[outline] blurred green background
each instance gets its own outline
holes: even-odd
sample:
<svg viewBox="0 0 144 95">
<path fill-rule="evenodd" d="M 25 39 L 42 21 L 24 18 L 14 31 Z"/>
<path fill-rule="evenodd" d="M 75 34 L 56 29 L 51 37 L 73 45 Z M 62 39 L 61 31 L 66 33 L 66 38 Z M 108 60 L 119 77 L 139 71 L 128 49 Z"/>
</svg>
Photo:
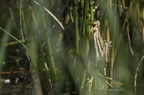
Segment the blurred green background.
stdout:
<svg viewBox="0 0 144 95">
<path fill-rule="evenodd" d="M 20 93 L 24 93 L 20 95 L 143 95 L 144 93 L 144 63 L 143 59 L 144 47 L 144 0 L 35 0 L 37 1 L 29 0 L 0 0 L 0 64 L 1 76 L 0 80 L 5 79 L 9 79 L 20 78 L 29 79 L 24 83 L 8 83 L 10 84 L 1 83 L 0 88 L 0 93 L 4 95 L 19 95 Z M 108 74 L 105 76 L 100 72 L 96 66 L 94 42 L 93 41 L 93 34 L 91 31 L 91 22 L 94 20 L 100 20 L 100 29 L 103 39 L 110 43 L 111 40 L 110 57 L 110 62 L 111 63 L 107 64 L 106 70 Z M 22 73 L 14 73 L 14 71 L 22 71 Z M 102 63 L 97 63 L 100 65 Z"/>
</svg>

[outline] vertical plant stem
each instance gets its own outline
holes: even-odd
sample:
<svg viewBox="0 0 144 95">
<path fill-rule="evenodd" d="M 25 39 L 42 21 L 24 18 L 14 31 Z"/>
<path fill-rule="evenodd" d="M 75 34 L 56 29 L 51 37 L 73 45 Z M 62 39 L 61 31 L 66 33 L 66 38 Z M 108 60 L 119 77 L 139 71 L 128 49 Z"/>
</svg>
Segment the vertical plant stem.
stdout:
<svg viewBox="0 0 144 95">
<path fill-rule="evenodd" d="M 3 62 L 5 58 L 4 55 L 5 57 L 6 45 L 6 44 L 9 38 L 9 37 L 10 36 L 5 33 L 3 33 L 2 42 L 1 40 L 0 47 L 0 72 L 2 72 L 2 68 Z M 6 28 L 9 32 L 11 28 L 11 22 L 9 20 L 6 25 L 7 25 Z M 2 93 L 2 83 L 0 83 L 0 90 Z M 0 78 L 2 78 L 1 74 L 0 73 Z M 0 28 L 1 28 L 1 27 L 0 26 Z"/>
<path fill-rule="evenodd" d="M 20 25 L 20 30 L 23 43 L 24 41 L 25 43 L 24 31 L 23 26 L 24 20 L 24 16 L 22 12 L 22 4 L 23 0 L 20 0 L 20 5 L 19 8 L 20 6 L 19 11 L 20 20 L 19 18 L 20 23 L 19 21 Z M 25 52 L 27 57 L 30 62 L 30 60 L 29 56 L 26 50 Z M 31 70 L 31 63 L 30 65 L 29 68 L 30 66 L 29 70 Z"/>
<path fill-rule="evenodd" d="M 75 35 L 76 40 L 75 45 L 76 43 L 76 53 L 79 54 L 79 32 L 78 28 L 79 30 L 78 23 L 78 11 L 77 13 L 78 9 L 78 0 L 74 0 L 74 10 L 75 20 L 74 18 L 75 26 L 75 31 L 76 35 L 75 33 L 76 37 Z"/>
<path fill-rule="evenodd" d="M 83 29 L 83 34 L 85 37 L 86 33 L 86 20 L 88 9 L 87 11 L 88 7 L 88 0 L 84 0 L 84 4 L 83 17 L 83 24 L 82 29 L 83 27 L 82 31 Z"/>
<path fill-rule="evenodd" d="M 115 56 L 117 55 L 115 53 L 116 52 L 114 48 L 114 43 L 116 39 L 116 31 L 117 31 L 117 26 L 116 25 L 117 25 L 117 8 L 116 8 L 117 1 L 114 2 L 114 10 L 113 10 L 113 14 L 116 14 L 114 16 L 113 22 L 115 23 L 113 25 L 115 26 L 113 27 L 112 56 L 111 56 L 111 65 L 110 65 L 111 70 L 110 70 L 110 78 L 112 78 L 113 79 L 114 76 L 114 60 L 115 60 Z M 112 4 L 110 4 L 110 8 L 112 10 L 111 6 L 112 6 Z M 110 82 L 110 85 L 112 85 L 112 82 Z M 112 3 L 112 2 L 111 2 Z"/>
<path fill-rule="evenodd" d="M 86 77 L 87 71 L 85 68 L 84 70 L 81 83 L 80 91 L 82 91 L 83 92 L 85 84 Z"/>
<path fill-rule="evenodd" d="M 34 85 L 34 89 L 36 93 L 36 95 L 42 95 L 42 89 L 41 85 L 40 80 L 39 72 L 34 72 L 36 73 L 31 73 L 31 75 L 33 79 Z M 24 42 L 25 42 L 23 27 L 24 19 L 24 15 L 22 13 L 22 4 L 23 0 L 20 0 L 19 17 L 20 15 L 20 29 L 23 43 Z M 36 44 L 35 46 L 34 41 L 33 39 L 30 43 L 31 46 L 29 47 L 31 48 L 30 51 L 32 52 L 30 52 L 32 55 L 33 56 L 37 55 L 36 54 L 36 50 L 38 49 L 35 49 Z M 29 56 L 30 56 L 26 50 L 25 52 L 28 59 L 31 63 L 28 65 L 30 65 L 29 68 L 29 70 L 32 70 L 32 65 L 30 64 L 36 64 L 35 65 L 35 69 L 36 67 L 38 70 L 37 66 L 36 62 L 37 64 L 36 60 L 37 61 L 34 56 L 33 62 L 34 60 L 34 62 L 32 63 L 32 61 L 31 61 Z M 36 82 L 35 80 L 36 78 Z"/>
<path fill-rule="evenodd" d="M 89 1 L 88 0 L 84 0 L 84 4 L 83 13 L 83 18 L 82 29 L 81 29 L 83 32 L 84 39 L 85 39 L 86 46 L 85 50 L 86 48 L 86 56 L 87 56 L 89 49 L 89 44 L 87 43 L 89 43 L 88 39 L 86 35 L 87 35 L 86 32 L 87 27 L 86 29 L 87 20 L 86 22 L 87 17 L 86 19 L 88 11 L 88 3 Z"/>
<path fill-rule="evenodd" d="M 46 41 L 48 46 L 48 52 L 50 59 L 50 64 L 49 64 L 51 69 L 52 69 L 51 73 L 52 72 L 53 79 L 54 77 L 54 82 L 56 82 L 57 78 L 57 73 L 55 63 L 53 54 L 52 50 L 51 41 L 50 40 L 48 30 L 46 33 L 47 39 L 46 37 Z M 44 18 L 44 14 L 41 16 L 43 17 L 43 21 L 45 30 L 47 30 L 45 17 Z"/>
<path fill-rule="evenodd" d="M 47 37 L 47 43 L 49 52 L 50 62 L 50 66 L 51 66 L 54 78 L 55 82 L 57 79 L 57 73 L 54 59 L 52 50 L 51 45 L 50 39 L 51 38 Z"/>
<path fill-rule="evenodd" d="M 94 11 L 93 5 L 93 1 L 91 0 L 89 1 L 90 13 L 90 21 L 93 21 L 94 20 L 94 16 L 93 9 Z"/>
<path fill-rule="evenodd" d="M 142 28 L 143 40 L 143 45 L 144 43 L 144 21 L 142 24 Z M 144 5 L 142 8 L 142 20 L 144 20 Z M 144 49 L 143 47 L 143 51 L 144 53 Z"/>
</svg>

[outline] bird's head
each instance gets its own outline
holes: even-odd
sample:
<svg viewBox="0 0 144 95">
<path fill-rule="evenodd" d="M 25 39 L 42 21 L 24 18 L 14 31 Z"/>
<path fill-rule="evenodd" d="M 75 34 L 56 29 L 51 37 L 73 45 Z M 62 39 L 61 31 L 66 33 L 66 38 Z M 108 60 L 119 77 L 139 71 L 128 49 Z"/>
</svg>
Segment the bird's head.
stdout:
<svg viewBox="0 0 144 95">
<path fill-rule="evenodd" d="M 92 30 L 98 30 L 100 27 L 100 22 L 98 20 L 94 20 L 91 22 L 92 26 Z"/>
</svg>

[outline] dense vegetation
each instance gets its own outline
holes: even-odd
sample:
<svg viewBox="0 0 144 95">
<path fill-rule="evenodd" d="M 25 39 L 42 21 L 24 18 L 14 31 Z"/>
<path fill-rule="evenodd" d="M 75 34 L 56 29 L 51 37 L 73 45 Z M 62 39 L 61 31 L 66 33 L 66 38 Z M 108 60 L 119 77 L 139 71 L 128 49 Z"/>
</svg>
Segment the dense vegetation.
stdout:
<svg viewBox="0 0 144 95">
<path fill-rule="evenodd" d="M 144 90 L 144 60 L 143 62 L 144 56 L 143 57 L 144 49 L 144 0 L 35 0 L 37 1 L 29 0 L 1 0 L 0 3 L 0 51 L 1 83 L 3 78 L 6 79 L 22 78 L 26 80 L 26 84 L 20 83 L 15 84 L 11 83 L 7 84 L 3 83 L 2 82 L 0 87 L 1 93 L 6 95 L 11 94 L 16 95 L 20 93 L 24 93 L 21 95 L 143 95 L 144 93 L 143 88 Z M 104 40 L 108 42 L 112 42 L 110 50 L 110 61 L 106 68 L 107 75 L 106 76 L 100 71 L 102 63 L 98 63 L 100 67 L 97 69 L 96 63 L 95 56 L 96 58 L 93 38 L 93 34 L 91 22 L 96 19 L 100 21 L 100 28 L 101 34 Z"/>
</svg>

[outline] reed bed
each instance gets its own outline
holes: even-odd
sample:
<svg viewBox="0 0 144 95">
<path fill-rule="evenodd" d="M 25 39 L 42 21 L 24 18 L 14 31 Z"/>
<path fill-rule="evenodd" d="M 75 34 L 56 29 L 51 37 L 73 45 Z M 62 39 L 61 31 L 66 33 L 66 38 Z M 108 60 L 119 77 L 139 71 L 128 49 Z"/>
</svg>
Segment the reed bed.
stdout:
<svg viewBox="0 0 144 95">
<path fill-rule="evenodd" d="M 18 95 L 16 94 L 23 93 L 22 95 L 143 95 L 144 83 L 143 77 L 144 69 L 143 59 L 144 59 L 144 0 L 35 0 L 18 0 L 20 1 L 12 0 L 4 0 L 0 3 L 1 7 L 0 10 L 1 14 L 0 21 L 0 69 L 1 73 L 0 77 L 1 82 L 5 82 L 7 78 L 8 79 L 13 79 L 17 78 L 26 80 L 28 84 L 26 87 L 23 83 L 17 83 L 22 88 L 16 89 L 16 84 L 10 84 L 1 83 L 0 88 L 0 93 L 3 93 L 4 95 L 11 94 Z M 100 24 L 100 32 L 102 37 L 106 42 L 111 43 L 110 52 L 109 59 L 110 57 L 110 62 L 106 65 L 105 69 L 106 75 L 102 71 L 105 65 L 102 61 L 97 63 L 95 51 L 94 34 L 91 22 L 94 20 L 99 20 Z M 13 88 L 10 90 L 6 90 L 4 86 L 9 87 L 8 86 Z M 17 74 L 13 72 L 22 72 Z"/>
</svg>

